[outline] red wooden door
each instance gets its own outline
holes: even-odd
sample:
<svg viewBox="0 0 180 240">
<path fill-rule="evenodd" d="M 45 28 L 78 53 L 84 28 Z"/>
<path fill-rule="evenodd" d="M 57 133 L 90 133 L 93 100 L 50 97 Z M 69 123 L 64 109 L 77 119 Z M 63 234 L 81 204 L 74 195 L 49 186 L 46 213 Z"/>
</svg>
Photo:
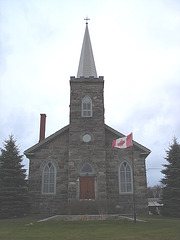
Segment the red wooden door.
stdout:
<svg viewBox="0 0 180 240">
<path fill-rule="evenodd" d="M 95 188 L 94 177 L 81 177 L 80 180 L 80 199 L 95 199 Z"/>
</svg>

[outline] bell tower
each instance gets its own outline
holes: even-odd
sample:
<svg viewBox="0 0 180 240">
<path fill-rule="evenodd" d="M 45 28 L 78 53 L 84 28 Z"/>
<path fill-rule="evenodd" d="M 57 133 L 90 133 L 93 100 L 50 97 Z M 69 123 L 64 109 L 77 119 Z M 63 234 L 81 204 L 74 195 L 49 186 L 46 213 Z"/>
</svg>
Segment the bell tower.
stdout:
<svg viewBox="0 0 180 240">
<path fill-rule="evenodd" d="M 70 114 L 69 137 L 69 153 L 68 176 L 68 201 L 76 199 L 106 199 L 106 174 L 105 151 L 105 140 L 104 117 L 104 81 L 103 77 L 98 77 L 97 75 L 88 28 L 88 24 L 86 21 L 86 26 L 79 64 L 77 77 L 70 77 Z M 88 172 L 88 168 L 92 170 Z M 90 166 L 88 167 L 82 167 L 84 166 Z"/>
</svg>

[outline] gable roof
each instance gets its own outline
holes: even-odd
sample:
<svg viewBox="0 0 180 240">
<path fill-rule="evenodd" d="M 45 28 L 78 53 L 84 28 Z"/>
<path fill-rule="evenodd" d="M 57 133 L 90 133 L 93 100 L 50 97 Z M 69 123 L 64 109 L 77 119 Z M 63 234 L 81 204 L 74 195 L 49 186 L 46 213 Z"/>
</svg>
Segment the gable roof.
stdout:
<svg viewBox="0 0 180 240">
<path fill-rule="evenodd" d="M 148 156 L 151 152 L 151 150 L 142 145 L 137 142 L 133 140 L 133 146 L 134 146 L 140 149 L 141 151 L 142 149 L 142 153 L 140 154 Z M 117 131 L 109 126 L 105 124 L 105 129 L 106 129 L 111 132 L 115 134 L 116 136 L 120 138 L 125 137 L 125 135 Z"/>
<path fill-rule="evenodd" d="M 36 144 L 24 151 L 24 154 L 27 156 L 34 155 L 34 151 L 35 151 L 39 148 L 45 144 L 49 143 L 52 140 L 64 132 L 69 130 L 69 125 L 67 125 L 43 140 Z M 133 145 L 141 150 L 142 150 L 142 153 L 140 154 L 148 156 L 151 152 L 149 149 L 140 144 L 133 140 Z M 125 135 L 117 131 L 109 126 L 105 124 L 104 125 L 105 129 L 113 133 L 118 137 L 121 138 L 121 137 L 125 137 Z"/>
<path fill-rule="evenodd" d="M 26 156 L 31 155 L 33 155 L 35 150 L 37 150 L 37 149 L 45 144 L 46 144 L 61 134 L 67 130 L 69 130 L 69 125 L 68 125 L 64 127 L 59 130 L 43 140 L 36 144 L 24 151 L 24 153 Z"/>
</svg>

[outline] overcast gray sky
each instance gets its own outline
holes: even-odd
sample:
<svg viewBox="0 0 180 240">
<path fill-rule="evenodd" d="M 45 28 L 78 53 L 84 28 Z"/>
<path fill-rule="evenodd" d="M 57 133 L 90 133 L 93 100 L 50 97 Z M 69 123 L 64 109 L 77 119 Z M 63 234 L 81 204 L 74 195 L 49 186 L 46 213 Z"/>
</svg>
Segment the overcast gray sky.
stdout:
<svg viewBox="0 0 180 240">
<path fill-rule="evenodd" d="M 83 20 L 86 16 L 90 17 L 89 29 L 96 66 L 98 76 L 104 76 L 105 82 L 105 123 L 126 135 L 133 131 L 134 140 L 149 148 L 152 152 L 146 160 L 148 186 L 158 184 L 162 176 L 160 172 L 165 161 L 165 152 L 175 135 L 180 142 L 180 0 L 175 0 L 65 0 L 0 0 L 0 107 L 1 111 L 0 118 L 0 148 L 2 143 L 10 134 L 14 135 L 22 152 L 38 142 L 39 132 L 40 113 L 47 113 L 46 137 L 69 123 L 69 111 L 70 89 L 69 84 L 70 76 L 76 76 L 77 72 L 85 27 L 85 21 Z M 28 169 L 28 159 L 24 158 L 24 164 Z"/>
</svg>

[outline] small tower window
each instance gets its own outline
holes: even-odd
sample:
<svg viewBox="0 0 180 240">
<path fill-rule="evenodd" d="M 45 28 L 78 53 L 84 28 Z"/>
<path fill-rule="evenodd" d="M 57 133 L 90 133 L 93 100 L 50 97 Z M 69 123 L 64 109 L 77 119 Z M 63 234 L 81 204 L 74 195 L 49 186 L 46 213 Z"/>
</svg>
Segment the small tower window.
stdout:
<svg viewBox="0 0 180 240">
<path fill-rule="evenodd" d="M 43 170 L 42 177 L 42 193 L 45 194 L 55 194 L 56 188 L 56 169 L 54 165 L 50 162 L 48 162 L 45 166 Z"/>
<path fill-rule="evenodd" d="M 132 169 L 128 162 L 124 161 L 120 166 L 119 171 L 119 187 L 120 193 L 132 193 L 133 191 L 133 184 L 132 173 Z"/>
<path fill-rule="evenodd" d="M 82 100 L 82 117 L 92 117 L 92 101 L 90 97 L 89 96 L 85 96 Z"/>
</svg>

